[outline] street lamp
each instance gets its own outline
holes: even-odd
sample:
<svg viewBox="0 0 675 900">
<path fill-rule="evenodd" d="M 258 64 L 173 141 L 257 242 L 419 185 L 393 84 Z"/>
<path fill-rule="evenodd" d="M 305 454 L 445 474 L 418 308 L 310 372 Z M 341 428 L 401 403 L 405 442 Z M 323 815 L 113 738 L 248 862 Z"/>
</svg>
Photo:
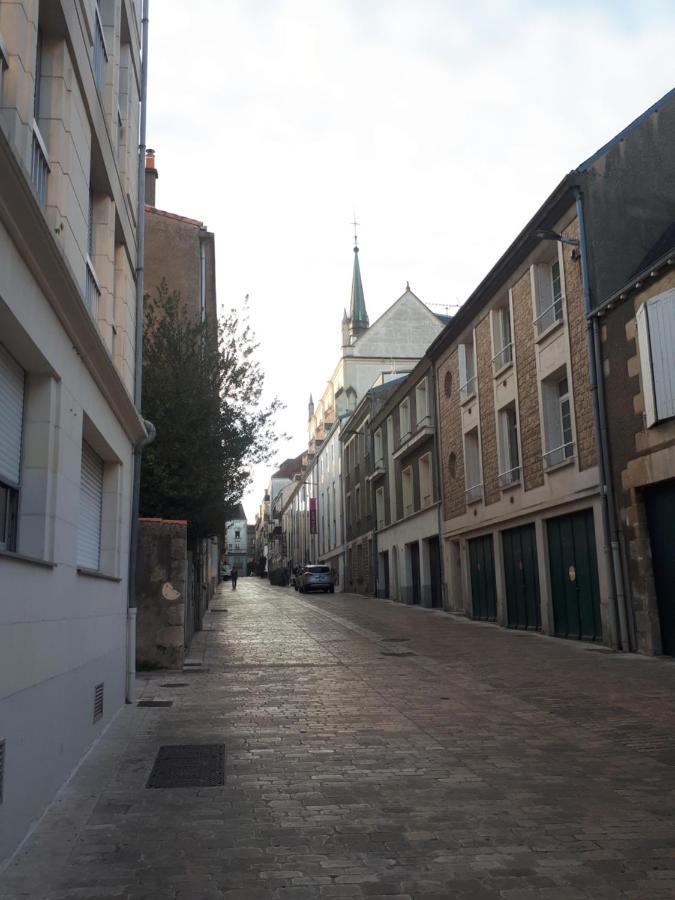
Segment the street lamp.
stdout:
<svg viewBox="0 0 675 900">
<path fill-rule="evenodd" d="M 547 240 L 556 241 L 570 246 L 579 247 L 580 243 L 578 239 L 569 238 L 565 238 L 557 232 L 552 229 L 544 228 L 536 228 L 533 235 L 540 240 Z"/>
</svg>

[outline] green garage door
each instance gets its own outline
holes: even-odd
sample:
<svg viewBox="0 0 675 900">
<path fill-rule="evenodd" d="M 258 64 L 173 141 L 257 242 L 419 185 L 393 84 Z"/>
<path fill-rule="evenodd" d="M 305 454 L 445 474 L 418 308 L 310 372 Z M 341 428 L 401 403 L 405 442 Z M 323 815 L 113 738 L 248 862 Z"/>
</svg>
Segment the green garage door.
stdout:
<svg viewBox="0 0 675 900">
<path fill-rule="evenodd" d="M 496 594 L 493 543 L 492 534 L 468 540 L 473 618 L 485 621 L 496 621 Z"/>
<path fill-rule="evenodd" d="M 555 634 L 560 637 L 588 640 L 600 640 L 602 636 L 595 536 L 592 509 L 549 520 L 547 524 L 550 572 Z"/>
<path fill-rule="evenodd" d="M 520 629 L 539 629 L 541 624 L 540 601 L 535 525 L 529 524 L 521 527 L 507 530 L 502 533 L 504 570 L 508 627 Z"/>
</svg>

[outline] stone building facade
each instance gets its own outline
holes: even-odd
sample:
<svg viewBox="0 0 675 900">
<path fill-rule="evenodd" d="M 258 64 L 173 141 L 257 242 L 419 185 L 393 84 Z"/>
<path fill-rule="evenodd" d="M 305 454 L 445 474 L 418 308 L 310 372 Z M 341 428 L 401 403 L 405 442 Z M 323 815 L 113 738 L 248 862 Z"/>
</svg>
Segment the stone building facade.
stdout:
<svg viewBox="0 0 675 900">
<path fill-rule="evenodd" d="M 443 607 L 443 586 L 442 563 L 439 535 L 440 483 L 438 469 L 434 370 L 430 360 L 424 357 L 411 373 L 393 385 L 393 392 L 371 421 L 372 443 L 372 469 L 368 476 L 375 518 L 376 572 L 376 596 L 434 608 Z"/>
<path fill-rule="evenodd" d="M 10 854 L 77 763 L 124 703 L 128 657 L 133 670 L 132 617 L 128 615 L 128 573 L 133 447 L 147 435 L 134 406 L 137 234 L 141 21 L 139 0 L 76 3 L 72 0 L 0 2 L 0 10 L 0 467 L 0 742 L 4 765 L 0 810 L 0 861 Z"/>
<path fill-rule="evenodd" d="M 638 650 L 645 653 L 675 655 L 675 556 L 673 552 L 675 500 L 675 227 L 671 227 L 654 247 L 629 282 L 600 306 L 596 314 L 601 344 L 607 429 L 611 451 L 611 474 L 626 577 L 625 584 Z"/>
</svg>

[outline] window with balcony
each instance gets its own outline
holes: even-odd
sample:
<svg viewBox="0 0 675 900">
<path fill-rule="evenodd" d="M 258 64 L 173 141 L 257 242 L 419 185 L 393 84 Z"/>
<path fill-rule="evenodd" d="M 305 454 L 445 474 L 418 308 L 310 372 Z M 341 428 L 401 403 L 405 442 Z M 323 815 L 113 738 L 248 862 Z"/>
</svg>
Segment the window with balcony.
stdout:
<svg viewBox="0 0 675 900">
<path fill-rule="evenodd" d="M 649 428 L 659 422 L 675 417 L 675 289 L 671 289 L 645 302 L 639 307 L 636 316 L 645 423 Z"/>
<path fill-rule="evenodd" d="M 400 438 L 401 442 L 405 441 L 411 432 L 411 427 L 410 404 L 409 398 L 406 397 L 399 406 Z"/>
<path fill-rule="evenodd" d="M 95 320 L 98 315 L 98 305 L 101 292 L 93 265 L 93 261 L 96 251 L 95 214 L 95 199 L 93 190 L 90 188 L 89 195 L 88 218 L 88 231 L 87 252 L 85 281 L 85 303 L 88 310 Z"/>
<path fill-rule="evenodd" d="M 417 426 L 418 428 L 425 424 L 429 424 L 429 409 L 428 396 L 427 379 L 426 377 L 416 386 L 415 393 Z"/>
<path fill-rule="evenodd" d="M 410 515 L 414 510 L 413 477 L 412 468 L 409 466 L 402 470 L 402 491 L 403 513 L 404 517 Z"/>
<path fill-rule="evenodd" d="M 501 371 L 513 362 L 513 348 L 510 307 L 508 303 L 494 310 L 492 314 L 494 355 L 492 361 L 494 374 Z"/>
<path fill-rule="evenodd" d="M 537 264 L 533 267 L 535 304 L 536 313 L 535 324 L 538 336 L 542 335 L 557 323 L 562 322 L 564 301 L 562 286 L 561 266 L 558 256 L 553 260 L 547 263 Z"/>
<path fill-rule="evenodd" d="M 475 355 L 473 342 L 466 342 L 459 345 L 458 350 L 459 362 L 460 398 L 460 402 L 463 403 L 476 395 L 477 385 Z"/>
<path fill-rule="evenodd" d="M 385 507 L 384 488 L 380 486 L 376 491 L 375 495 L 376 503 L 376 512 L 377 528 L 382 529 L 385 525 Z"/>
<path fill-rule="evenodd" d="M 519 454 L 518 427 L 515 403 L 511 403 L 498 412 L 499 458 L 500 463 L 499 482 L 502 489 L 520 481 L 521 473 Z"/>
<path fill-rule="evenodd" d="M 382 431 L 378 428 L 374 433 L 374 464 L 376 469 L 383 468 L 384 464 L 383 453 L 383 448 Z"/>
<path fill-rule="evenodd" d="M 108 51 L 105 39 L 101 16 L 100 3 L 96 0 L 94 12 L 94 40 L 93 57 L 94 75 L 97 88 L 101 95 L 104 91 L 108 58 Z"/>
<path fill-rule="evenodd" d="M 473 503 L 482 499 L 483 493 L 482 470 L 480 456 L 480 444 L 479 440 L 478 429 L 476 427 L 464 435 L 465 481 L 465 494 L 467 503 Z"/>
<path fill-rule="evenodd" d="M 433 496 L 431 460 L 431 454 L 428 453 L 419 458 L 420 507 L 424 509 L 432 504 L 433 500 Z"/>
<path fill-rule="evenodd" d="M 575 449 L 573 434 L 571 398 L 566 370 L 562 368 L 556 373 L 542 382 L 542 399 L 544 423 L 545 442 L 544 465 L 548 468 L 562 464 L 569 461 L 574 457 Z"/>
<path fill-rule="evenodd" d="M 31 162 L 31 178 L 37 194 L 41 208 L 46 207 L 48 177 L 50 170 L 46 145 L 38 126 L 41 106 L 42 75 L 44 51 L 44 41 L 42 29 L 38 27 L 37 34 L 33 107 Z"/>
</svg>

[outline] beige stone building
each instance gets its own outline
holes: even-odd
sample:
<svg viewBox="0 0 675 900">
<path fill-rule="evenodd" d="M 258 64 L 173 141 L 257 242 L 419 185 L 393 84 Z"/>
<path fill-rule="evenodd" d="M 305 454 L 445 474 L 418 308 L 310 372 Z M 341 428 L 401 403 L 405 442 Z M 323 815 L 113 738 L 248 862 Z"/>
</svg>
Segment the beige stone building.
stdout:
<svg viewBox="0 0 675 900">
<path fill-rule="evenodd" d="M 0 860 L 9 855 L 64 780 L 124 702 L 128 655 L 133 669 L 133 634 L 126 611 L 133 449 L 146 434 L 133 402 L 135 364 L 138 128 L 141 85 L 141 3 L 136 0 L 22 0 L 0 3 L 0 598 Z"/>
<path fill-rule="evenodd" d="M 675 377 L 675 226 L 671 226 L 650 250 L 630 280 L 602 304 L 594 315 L 601 343 L 607 433 L 609 438 L 612 482 L 623 561 L 626 571 L 626 588 L 638 649 L 646 653 L 662 653 L 675 656 Z"/>
<path fill-rule="evenodd" d="M 443 509 L 442 524 L 448 608 L 513 628 L 538 629 L 557 636 L 604 642 L 623 649 L 635 649 L 636 642 L 628 607 L 609 497 L 608 447 L 595 398 L 600 358 L 587 317 L 599 300 L 621 287 L 674 216 L 675 167 L 667 150 L 675 133 L 675 92 L 669 93 L 578 168 L 565 177 L 427 351 L 434 363 L 438 411 Z"/>
</svg>

